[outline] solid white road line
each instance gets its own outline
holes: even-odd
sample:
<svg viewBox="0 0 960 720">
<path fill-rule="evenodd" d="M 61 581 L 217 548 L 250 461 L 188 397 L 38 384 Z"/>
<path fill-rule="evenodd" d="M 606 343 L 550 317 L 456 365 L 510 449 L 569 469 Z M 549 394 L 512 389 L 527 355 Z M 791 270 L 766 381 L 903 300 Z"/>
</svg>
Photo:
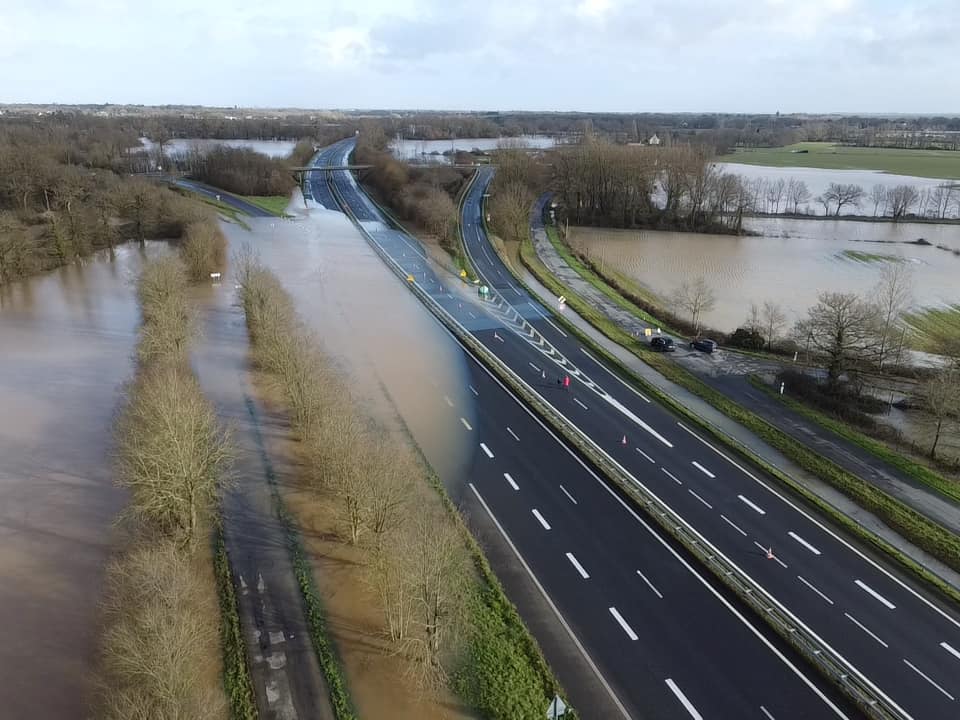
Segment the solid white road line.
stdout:
<svg viewBox="0 0 960 720">
<path fill-rule="evenodd" d="M 763 706 L 760 706 L 760 709 L 769 720 L 776 720 L 774 716 Z"/>
<path fill-rule="evenodd" d="M 861 581 L 862 580 L 856 579 L 855 584 L 868 593 L 884 605 L 891 610 L 896 608 L 896 606 L 877 592 Z"/>
<path fill-rule="evenodd" d="M 468 430 L 472 430 L 472 426 L 470 424 L 465 418 L 461 417 L 460 419 L 462 423 L 466 428 Z"/>
<path fill-rule="evenodd" d="M 508 432 L 515 440 L 519 442 L 519 438 L 512 429 L 509 426 L 506 428 Z"/>
<path fill-rule="evenodd" d="M 488 457 L 488 458 L 493 459 L 494 455 L 490 449 L 484 444 L 486 443 L 480 443 L 481 448 Z"/>
<path fill-rule="evenodd" d="M 568 552 L 567 551 L 566 556 L 570 562 L 579 573 L 583 579 L 588 579 L 589 575 L 572 553 Z"/>
<path fill-rule="evenodd" d="M 478 316 L 471 311 L 467 311 L 467 313 L 471 318 L 472 319 L 476 319 L 477 317 Z"/>
<path fill-rule="evenodd" d="M 609 374 L 647 403 L 651 401 L 644 395 L 609 369 L 595 358 L 587 351 L 581 347 L 580 349 L 582 353 L 592 360 Z"/>
<path fill-rule="evenodd" d="M 562 491 L 573 504 L 578 504 L 577 500 L 573 498 L 573 496 L 565 489 L 563 485 L 559 486 Z"/>
<path fill-rule="evenodd" d="M 872 632 L 861 623 L 848 613 L 845 612 L 844 615 L 852 622 L 856 625 L 864 632 L 871 637 L 886 649 L 889 645 Z"/>
<path fill-rule="evenodd" d="M 656 464 L 656 461 L 642 450 L 639 448 L 635 448 L 635 450 L 652 463 Z"/>
<path fill-rule="evenodd" d="M 612 396 L 605 394 L 602 397 L 612 406 L 669 448 L 673 448 L 673 444 L 663 436 Z"/>
<path fill-rule="evenodd" d="M 692 461 L 692 465 L 698 469 L 703 473 L 712 479 L 716 477 L 713 473 L 696 461 Z"/>
<path fill-rule="evenodd" d="M 673 480 L 678 484 L 682 485 L 682 482 L 665 468 L 661 467 L 662 472 L 672 479 Z"/>
<path fill-rule="evenodd" d="M 713 509 L 712 505 L 711 505 L 703 498 L 691 489 L 688 488 L 688 492 L 692 495 L 703 504 L 710 509 Z"/>
<path fill-rule="evenodd" d="M 661 593 L 643 573 L 639 570 L 636 570 L 637 573 L 654 593 L 661 599 L 664 597 Z"/>
<path fill-rule="evenodd" d="M 821 553 L 819 550 L 807 541 L 802 538 L 794 532 L 791 531 L 787 534 L 814 554 L 819 556 Z"/>
<path fill-rule="evenodd" d="M 512 477 L 509 473 L 504 473 L 504 477 L 511 486 L 515 491 L 519 491 L 519 487 Z"/>
<path fill-rule="evenodd" d="M 679 422 L 678 426 L 700 442 L 708 447 L 759 485 L 770 492 L 825 533 L 841 544 L 865 562 L 883 574 L 947 621 L 960 629 L 960 621 L 933 603 L 884 567 L 864 553 L 808 512 L 786 497 L 726 454 Z"/>
<path fill-rule="evenodd" d="M 448 406 L 452 408 L 454 405 L 453 401 L 446 395 L 444 395 L 444 399 Z"/>
<path fill-rule="evenodd" d="M 766 514 L 765 510 L 764 510 L 754 503 L 742 495 L 738 495 L 739 499 L 758 513 L 762 515 Z"/>
<path fill-rule="evenodd" d="M 560 438 L 549 426 L 528 407 L 490 370 L 473 358 L 473 363 L 504 391 L 517 405 L 524 412 L 576 462 L 594 479 L 597 484 L 657 542 L 681 565 L 759 641 L 813 693 L 829 708 L 833 715 L 844 720 L 849 720 L 848 716 L 793 662 L 788 658 L 741 612 L 735 607 L 689 562 L 677 551 L 643 518 L 606 482 L 573 451 Z M 591 660 L 591 666 L 624 715 L 629 718 L 629 714 Z M 589 657 L 558 612 L 557 614 L 585 657 Z M 469 349 L 451 333 L 451 338 L 469 355 Z M 870 684 L 871 688 L 893 704 L 875 685 Z M 910 716 L 903 712 L 905 719 L 909 720 Z M 627 473 L 634 481 L 642 485 L 631 475 Z M 476 488 L 471 487 L 476 495 Z"/>
<path fill-rule="evenodd" d="M 541 524 L 545 530 L 550 530 L 551 527 L 538 510 L 535 508 L 531 510 L 533 514 Z"/>
<path fill-rule="evenodd" d="M 559 621 L 562 626 L 610 697 L 613 702 L 626 720 L 631 720 L 631 716 L 583 645 L 546 591 L 521 554 L 474 485 L 469 482 L 469 486 L 500 533 Z"/>
<path fill-rule="evenodd" d="M 638 636 L 620 614 L 615 607 L 610 607 L 609 611 L 614 618 L 616 620 L 627 635 L 632 641 L 638 640 Z"/>
<path fill-rule="evenodd" d="M 747 533 L 740 528 L 721 513 L 721 518 L 743 536 L 747 538 Z"/>
<path fill-rule="evenodd" d="M 475 396 L 479 396 L 479 394 L 477 390 L 471 385 L 468 385 L 468 386 L 471 391 Z"/>
<path fill-rule="evenodd" d="M 665 681 L 668 687 L 674 694 L 694 720 L 702 720 L 704 719 L 672 679 L 668 678 Z"/>
<path fill-rule="evenodd" d="M 798 579 L 810 589 L 820 596 L 823 599 L 827 602 L 832 605 L 835 603 L 828 597 L 804 578 L 798 575 Z"/>
<path fill-rule="evenodd" d="M 540 368 L 533 363 L 532 362 L 528 362 L 528 363 L 533 370 L 539 373 L 541 372 L 541 368 Z"/>
<path fill-rule="evenodd" d="M 586 405 L 577 398 L 573 398 L 574 402 L 581 406 L 584 410 L 588 410 L 588 409 L 587 405 Z"/>
<path fill-rule="evenodd" d="M 943 694 L 951 700 L 955 700 L 954 696 L 953 696 L 942 687 L 934 681 L 927 675 L 921 671 L 907 659 L 903 659 L 903 662 L 907 665 Z"/>
<path fill-rule="evenodd" d="M 960 652 L 945 642 L 941 642 L 940 645 L 942 648 L 954 656 L 958 659 L 960 659 Z"/>
</svg>

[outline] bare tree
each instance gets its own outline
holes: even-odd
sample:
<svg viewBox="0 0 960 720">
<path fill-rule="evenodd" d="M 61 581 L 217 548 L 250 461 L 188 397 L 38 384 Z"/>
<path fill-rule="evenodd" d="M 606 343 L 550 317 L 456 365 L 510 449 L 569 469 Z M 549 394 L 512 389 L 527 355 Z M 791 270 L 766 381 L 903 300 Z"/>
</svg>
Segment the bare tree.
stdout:
<svg viewBox="0 0 960 720">
<path fill-rule="evenodd" d="M 830 206 L 833 200 L 833 199 L 825 193 L 817 196 L 814 200 L 823 206 L 825 216 L 830 214 Z"/>
<path fill-rule="evenodd" d="M 716 297 L 714 291 L 708 284 L 705 278 L 702 276 L 691 282 L 685 279 L 674 292 L 672 298 L 673 302 L 682 309 L 689 313 L 695 334 L 699 335 L 703 313 L 708 312 L 714 308 L 716 303 Z"/>
<path fill-rule="evenodd" d="M 878 214 L 883 214 L 880 207 L 884 207 L 887 201 L 887 189 L 885 185 L 881 184 L 875 184 L 871 190 L 870 198 L 874 206 L 873 215 L 875 218 Z"/>
<path fill-rule="evenodd" d="M 761 320 L 760 329 L 765 341 L 767 350 L 771 349 L 773 343 L 777 338 L 785 326 L 787 318 L 782 306 L 775 302 L 771 301 L 765 301 L 761 310 L 760 319 Z"/>
<path fill-rule="evenodd" d="M 744 324 L 744 327 L 751 332 L 760 334 L 762 330 L 763 324 L 760 305 L 754 301 L 751 301 L 749 307 L 748 314 Z"/>
<path fill-rule="evenodd" d="M 851 205 L 856 207 L 860 206 L 861 201 L 865 195 L 863 188 L 859 185 L 853 184 L 830 183 L 827 189 L 824 193 L 824 198 L 832 202 L 836 203 L 835 215 L 839 216 L 841 210 L 844 206 Z"/>
<path fill-rule="evenodd" d="M 939 370 L 921 385 L 920 392 L 921 398 L 925 407 L 933 416 L 936 422 L 936 430 L 929 454 L 932 459 L 936 459 L 936 453 L 944 424 L 948 422 L 955 421 L 960 417 L 960 371 L 954 368 L 944 368 Z"/>
<path fill-rule="evenodd" d="M 878 337 L 877 360 L 881 373 L 888 354 L 891 352 L 893 334 L 897 329 L 903 314 L 913 302 L 914 275 L 910 267 L 905 262 L 888 262 L 881 268 L 881 279 L 871 295 L 878 308 L 877 327 Z"/>
<path fill-rule="evenodd" d="M 226 257 L 226 240 L 218 225 L 212 219 L 188 224 L 187 226 L 180 250 L 187 272 L 191 279 L 197 281 L 207 279 L 211 273 L 223 271 Z"/>
<path fill-rule="evenodd" d="M 871 345 L 877 308 L 852 293 L 821 292 L 818 296 L 818 303 L 808 311 L 808 316 L 797 324 L 796 336 L 808 338 L 813 347 L 827 357 L 828 376 L 831 384 L 837 384 L 846 370 L 851 359 L 860 354 Z"/>
<path fill-rule="evenodd" d="M 798 214 L 800 205 L 809 202 L 811 194 L 805 181 L 791 178 L 787 187 L 787 200 L 792 206 L 792 213 Z"/>
<path fill-rule="evenodd" d="M 531 208 L 534 198 L 525 185 L 519 182 L 514 182 L 499 189 L 492 199 L 490 207 L 490 215 L 495 228 L 505 241 L 520 241 L 529 236 L 529 227 Z"/>
<path fill-rule="evenodd" d="M 887 196 L 887 202 L 891 215 L 894 220 L 898 220 L 905 216 L 909 211 L 917 202 L 919 198 L 919 194 L 915 186 L 907 185 L 898 185 L 889 190 Z"/>
<path fill-rule="evenodd" d="M 780 205 L 783 200 L 787 185 L 786 181 L 782 177 L 768 184 L 766 197 L 768 204 L 768 210 L 772 206 L 772 213 L 777 214 L 780 210 Z"/>
</svg>

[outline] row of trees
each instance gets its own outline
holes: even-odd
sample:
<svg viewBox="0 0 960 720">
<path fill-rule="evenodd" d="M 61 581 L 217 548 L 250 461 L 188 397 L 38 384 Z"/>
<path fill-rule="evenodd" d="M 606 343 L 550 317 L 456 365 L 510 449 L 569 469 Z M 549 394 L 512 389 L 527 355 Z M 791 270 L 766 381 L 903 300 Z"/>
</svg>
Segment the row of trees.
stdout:
<svg viewBox="0 0 960 720">
<path fill-rule="evenodd" d="M 463 171 L 446 166 L 412 166 L 396 159 L 387 148 L 388 138 L 381 128 L 371 128 L 361 135 L 356 150 L 357 162 L 374 166 L 369 173 L 361 176 L 362 180 L 373 188 L 382 201 L 392 208 L 401 219 L 411 221 L 421 227 L 436 239 L 439 244 L 453 254 L 458 253 L 457 236 L 457 208 L 455 202 L 466 180 L 466 175 Z"/>
<path fill-rule="evenodd" d="M 386 631 L 394 650 L 409 658 L 419 681 L 430 684 L 443 679 L 462 646 L 461 627 L 471 575 L 470 560 L 453 520 L 446 514 L 429 517 L 413 503 L 415 483 L 423 483 L 423 470 L 410 448 L 393 440 L 390 433 L 360 413 L 348 385 L 297 318 L 291 301 L 278 279 L 247 251 L 238 261 L 238 279 L 256 366 L 265 372 L 283 395 L 307 468 L 308 487 L 319 498 L 334 499 L 344 541 L 361 548 L 368 563 L 369 582 L 379 601 Z"/>
<path fill-rule="evenodd" d="M 294 175 L 290 169 L 290 160 L 285 158 L 272 158 L 248 148 L 234 148 L 222 145 L 212 149 L 191 151 L 177 158 L 177 166 L 185 170 L 194 178 L 232 193 L 251 196 L 268 196 L 287 195 L 297 186 Z"/>
<path fill-rule="evenodd" d="M 226 717 L 226 702 L 217 672 L 211 672 L 211 648 L 217 648 L 219 623 L 208 540 L 232 454 L 228 437 L 202 393 L 188 363 L 188 349 L 197 328 L 186 297 L 188 272 L 177 256 L 167 256 L 145 264 L 137 288 L 143 319 L 137 350 L 137 368 L 134 380 L 125 387 L 125 400 L 117 425 L 117 482 L 129 490 L 129 503 L 122 516 L 127 546 L 107 567 L 98 717 L 116 720 L 145 717 L 196 719 Z"/>
</svg>

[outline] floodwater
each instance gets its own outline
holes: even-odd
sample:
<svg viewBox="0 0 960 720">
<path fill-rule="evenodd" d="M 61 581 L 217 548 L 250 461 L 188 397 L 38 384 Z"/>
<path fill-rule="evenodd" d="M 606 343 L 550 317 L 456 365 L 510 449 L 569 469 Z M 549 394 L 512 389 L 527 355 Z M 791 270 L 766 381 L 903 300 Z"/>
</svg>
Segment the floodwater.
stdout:
<svg viewBox="0 0 960 720">
<path fill-rule="evenodd" d="M 183 155 L 194 150 L 207 151 L 215 147 L 224 146 L 234 148 L 247 148 L 270 157 L 280 158 L 287 157 L 295 147 L 297 141 L 281 140 L 216 139 L 188 139 L 174 139 L 165 144 L 164 152 L 165 156 L 172 157 Z M 141 142 L 146 150 L 152 150 L 155 145 L 147 138 L 140 138 Z"/>
<path fill-rule="evenodd" d="M 133 345 L 139 318 L 132 282 L 146 254 L 157 250 L 152 244 L 144 251 L 132 244 L 116 249 L 113 260 L 107 251 L 83 263 L 0 288 L 0 574 L 0 607 L 4 612 L 5 630 L 0 649 L 0 716 L 41 720 L 84 717 L 96 647 L 103 568 L 111 551 L 112 524 L 123 503 L 123 494 L 112 485 L 111 464 L 112 425 L 122 383 L 131 375 Z"/>
<path fill-rule="evenodd" d="M 232 248 L 248 242 L 259 253 L 264 263 L 276 272 L 293 299 L 305 324 L 315 332 L 324 349 L 354 381 L 353 386 L 371 413 L 388 426 L 394 425 L 398 413 L 435 471 L 442 478 L 459 478 L 472 450 L 462 432 L 450 426 L 442 394 L 447 394 L 459 408 L 473 408 L 464 358 L 460 350 L 407 288 L 392 274 L 342 213 L 319 209 L 290 208 L 297 215 L 295 220 L 251 219 L 252 233 L 234 225 L 225 226 Z M 383 398 L 386 390 L 392 405 Z"/>
<path fill-rule="evenodd" d="M 768 219 L 751 219 L 745 224 L 763 235 L 743 237 L 675 232 L 571 227 L 571 242 L 587 251 L 597 262 L 605 264 L 667 299 L 682 282 L 704 276 L 716 294 L 716 307 L 704 315 L 704 323 L 723 331 L 732 331 L 746 320 L 750 302 L 777 301 L 784 307 L 791 324 L 815 304 L 820 291 L 869 293 L 879 280 L 883 262 L 861 262 L 844 255 L 844 251 L 889 255 L 909 264 L 914 271 L 916 307 L 937 306 L 960 302 L 960 256 L 936 247 L 936 243 L 960 250 L 960 226 L 908 223 L 897 224 L 848 221 Z M 934 245 L 930 246 L 906 244 L 922 237 Z"/>
<path fill-rule="evenodd" d="M 553 147 L 557 141 L 554 137 L 539 135 L 527 135 L 514 138 L 462 138 L 447 140 L 414 140 L 398 138 L 390 142 L 390 149 L 397 158 L 409 161 L 443 164 L 452 163 L 452 156 L 442 154 L 452 150 L 469 152 L 473 150 L 488 151 L 495 150 L 500 142 L 518 142 L 530 148 L 540 149 Z"/>
<path fill-rule="evenodd" d="M 825 191 L 830 183 L 861 185 L 868 196 L 875 185 L 882 185 L 888 189 L 898 185 L 912 185 L 920 192 L 933 189 L 945 184 L 956 185 L 956 181 L 892 174 L 869 170 L 761 166 L 735 163 L 715 163 L 719 170 L 741 176 L 749 182 L 761 178 L 769 183 L 782 179 L 787 182 L 792 178 L 806 183 L 811 196 L 810 202 L 798 206 L 800 212 L 818 215 L 824 215 L 823 207 L 813 199 Z M 847 206 L 841 209 L 841 215 L 874 215 L 874 203 L 866 196 L 859 207 Z M 960 206 L 955 205 L 947 212 L 947 217 L 956 218 L 960 213 Z M 785 197 L 780 210 L 785 210 L 786 201 Z M 878 214 L 884 214 L 881 206 Z"/>
</svg>

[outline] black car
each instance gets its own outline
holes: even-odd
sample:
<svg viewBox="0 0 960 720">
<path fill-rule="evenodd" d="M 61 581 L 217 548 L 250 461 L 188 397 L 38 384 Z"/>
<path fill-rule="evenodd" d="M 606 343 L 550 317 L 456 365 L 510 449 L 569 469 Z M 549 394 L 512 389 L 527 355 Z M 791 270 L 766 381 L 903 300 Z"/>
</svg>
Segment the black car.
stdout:
<svg viewBox="0 0 960 720">
<path fill-rule="evenodd" d="M 707 353 L 711 353 L 718 348 L 718 343 L 712 339 L 700 338 L 691 341 L 690 346 L 691 349 L 699 350 Z"/>
<path fill-rule="evenodd" d="M 664 352 L 672 352 L 676 350 L 674 340 L 671 338 L 658 336 L 651 339 L 650 344 L 652 350 Z"/>
</svg>

